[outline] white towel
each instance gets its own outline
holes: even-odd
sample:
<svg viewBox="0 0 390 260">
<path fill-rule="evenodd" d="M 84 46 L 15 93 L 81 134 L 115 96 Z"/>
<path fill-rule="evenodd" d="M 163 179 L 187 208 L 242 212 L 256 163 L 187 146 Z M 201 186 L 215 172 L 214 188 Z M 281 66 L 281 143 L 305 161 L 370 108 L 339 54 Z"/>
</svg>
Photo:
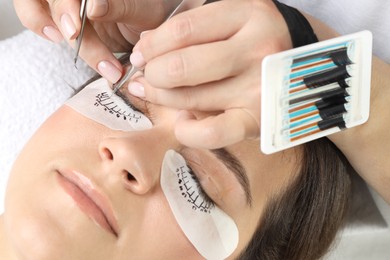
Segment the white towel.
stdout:
<svg viewBox="0 0 390 260">
<path fill-rule="evenodd" d="M 78 65 L 78 71 L 73 64 L 73 50 L 64 43 L 59 45 L 50 42 L 29 31 L 24 31 L 18 35 L 0 42 L 0 167 L 0 213 L 3 212 L 3 205 L 6 182 L 13 162 L 25 143 L 47 117 L 51 114 L 75 91 L 71 88 L 78 88 L 95 73 L 79 60 Z"/>
</svg>

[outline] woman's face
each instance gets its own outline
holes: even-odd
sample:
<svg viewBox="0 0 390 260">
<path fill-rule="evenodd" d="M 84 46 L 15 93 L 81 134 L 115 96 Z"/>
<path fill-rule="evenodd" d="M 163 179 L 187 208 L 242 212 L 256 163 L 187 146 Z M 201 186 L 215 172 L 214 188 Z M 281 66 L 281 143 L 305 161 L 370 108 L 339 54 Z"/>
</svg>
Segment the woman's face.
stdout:
<svg viewBox="0 0 390 260">
<path fill-rule="evenodd" d="M 160 181 L 163 158 L 168 150 L 173 150 L 182 155 L 198 180 L 203 190 L 217 206 L 233 219 L 239 231 L 239 243 L 231 258 L 237 256 L 251 239 L 269 197 L 276 194 L 291 181 L 296 164 L 296 152 L 292 150 L 269 156 L 261 154 L 257 140 L 245 141 L 222 150 L 214 151 L 184 147 L 175 138 L 173 128 L 177 111 L 146 103 L 128 95 L 129 100 L 140 110 L 147 113 L 154 125 L 149 129 L 140 131 L 126 131 L 113 130 L 82 115 L 65 104 L 45 122 L 27 144 L 14 165 L 9 181 L 6 197 L 6 209 L 4 215 L 6 230 L 18 253 L 28 259 L 79 259 L 200 259 L 200 255 L 177 223 L 162 189 Z M 242 165 L 241 178 L 232 163 L 233 157 Z M 197 117 L 205 116 L 198 112 Z"/>
</svg>

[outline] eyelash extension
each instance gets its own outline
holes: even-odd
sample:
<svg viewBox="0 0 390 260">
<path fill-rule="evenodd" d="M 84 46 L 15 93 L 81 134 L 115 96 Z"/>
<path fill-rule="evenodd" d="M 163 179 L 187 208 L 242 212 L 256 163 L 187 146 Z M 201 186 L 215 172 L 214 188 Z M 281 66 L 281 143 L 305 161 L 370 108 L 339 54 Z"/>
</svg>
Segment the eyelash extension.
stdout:
<svg viewBox="0 0 390 260">
<path fill-rule="evenodd" d="M 367 121 L 369 112 L 370 83 L 372 52 L 372 36 L 370 32 L 365 31 L 348 35 L 267 56 L 262 63 L 261 102 L 262 106 L 261 125 L 261 148 L 264 153 L 269 154 L 298 145 L 362 124 Z"/>
<path fill-rule="evenodd" d="M 346 66 L 339 66 L 333 69 L 306 76 L 303 81 L 308 88 L 315 88 L 326 85 L 345 80 L 346 79 L 351 77 L 351 75 L 349 74 Z"/>
<path fill-rule="evenodd" d="M 329 129 L 335 127 L 342 129 L 346 128 L 345 120 L 343 115 L 341 114 L 340 114 L 333 117 L 329 117 L 324 119 L 323 120 L 312 123 L 298 129 L 290 131 L 290 139 L 291 141 L 295 141 L 310 135 Z"/>
<path fill-rule="evenodd" d="M 201 212 L 209 213 L 215 207 L 215 203 L 207 194 L 204 190 L 200 183 L 198 179 L 190 167 L 188 165 L 177 168 L 176 173 L 177 174 L 179 187 L 182 193 L 180 194 L 192 205 L 192 209 L 197 210 Z M 199 203 L 199 199 L 201 200 Z M 195 186 L 194 188 L 193 183 Z"/>
<path fill-rule="evenodd" d="M 340 44 L 342 45 L 337 45 L 333 46 L 328 50 L 323 51 L 312 54 L 302 56 L 294 59 L 292 67 L 296 67 L 318 60 L 323 60 L 327 58 L 331 59 L 335 64 L 340 65 L 345 65 L 352 64 L 352 62 L 349 57 L 348 53 L 348 49 L 346 44 Z"/>
<path fill-rule="evenodd" d="M 331 88 L 317 92 L 312 92 L 305 95 L 297 96 L 293 96 L 288 102 L 289 105 L 292 105 L 297 104 L 301 102 L 308 101 L 314 99 L 320 98 L 325 100 L 331 98 L 338 97 L 341 95 L 346 96 L 350 96 L 346 87 L 341 87 L 340 83 L 337 83 L 334 88 L 333 85 Z"/>
<path fill-rule="evenodd" d="M 289 101 L 289 107 L 294 104 L 316 100 L 312 106 L 300 108 L 295 107 L 295 110 L 288 110 L 284 117 L 288 117 L 282 127 L 282 133 L 291 143 L 300 139 L 320 132 L 335 127 L 342 129 L 346 127 L 344 119 L 349 108 L 348 99 L 344 98 L 349 95 L 346 89 L 350 86 L 345 82 L 350 76 L 347 66 L 352 63 L 348 55 L 347 48 L 343 47 L 341 48 L 332 50 L 300 58 L 299 64 L 303 63 L 305 64 L 309 63 L 314 59 L 316 62 L 312 65 L 306 65 L 302 73 L 297 73 L 294 63 L 291 67 L 289 94 L 287 98 Z M 296 77 L 299 81 L 295 82 Z"/>
</svg>

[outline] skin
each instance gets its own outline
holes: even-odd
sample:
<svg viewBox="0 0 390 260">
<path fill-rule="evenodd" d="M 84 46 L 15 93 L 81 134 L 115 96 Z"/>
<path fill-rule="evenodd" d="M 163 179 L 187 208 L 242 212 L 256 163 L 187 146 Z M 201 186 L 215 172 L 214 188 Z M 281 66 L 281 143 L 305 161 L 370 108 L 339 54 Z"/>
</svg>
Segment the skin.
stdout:
<svg viewBox="0 0 390 260">
<path fill-rule="evenodd" d="M 173 149 L 182 154 L 194 171 L 207 194 L 236 222 L 240 235 L 238 247 L 231 256 L 231 260 L 240 253 L 251 238 L 269 197 L 277 194 L 294 179 L 300 150 L 292 150 L 268 156 L 260 154 L 257 141 L 244 141 L 227 148 L 243 165 L 247 172 L 252 194 L 252 206 L 248 205 L 241 187 L 233 173 L 208 150 L 185 147 L 175 139 L 173 125 L 178 111 L 160 106 L 148 104 L 147 108 L 154 126 L 149 130 L 134 132 L 125 132 L 112 130 L 85 117 L 67 106 L 63 106 L 46 121 L 26 145 L 15 163 L 10 177 L 6 195 L 5 213 L 0 220 L 0 258 L 17 259 L 60 259 L 129 259 L 200 259 L 201 257 L 185 236 L 176 222 L 160 186 L 160 167 L 166 150 Z M 59 184 L 57 170 L 61 171 L 65 169 L 76 170 L 89 179 L 102 194 L 107 197 L 118 223 L 118 237 L 103 229 L 82 212 L 72 199 Z M 133 104 L 142 110 L 146 109 L 144 102 L 134 97 L 129 97 Z M 130 172 L 135 178 L 131 181 L 127 180 L 125 171 Z M 206 116 L 198 112 L 197 117 Z"/>
<path fill-rule="evenodd" d="M 129 51 L 132 45 L 138 41 L 140 33 L 143 31 L 155 28 L 164 21 L 167 16 L 178 3 L 178 0 L 172 0 L 168 1 L 162 0 L 144 0 L 140 1 L 136 0 L 127 0 L 121 1 L 111 0 L 107 0 L 107 5 L 102 5 L 98 3 L 102 1 L 89 0 L 87 4 L 87 13 L 89 21 L 86 24 L 82 45 L 79 55 L 91 68 L 102 74 L 98 66 L 101 61 L 105 61 L 112 65 L 112 70 L 115 70 L 115 75 L 120 75 L 123 71 L 123 67 L 111 52 L 120 52 Z M 63 40 L 67 41 L 71 46 L 75 47 L 75 39 L 79 35 L 81 30 L 80 7 L 81 0 L 49 0 L 45 1 L 37 0 L 13 0 L 14 4 L 15 10 L 22 24 L 27 28 L 44 38 L 58 43 Z M 46 32 L 47 27 L 57 37 L 51 38 Z M 114 84 L 119 78 L 115 80 L 111 80 Z M 68 20 L 66 25 L 63 21 Z M 62 19 L 66 16 L 69 19 Z"/>
<path fill-rule="evenodd" d="M 169 20 L 157 28 L 143 35 L 134 48 L 131 58 L 132 63 L 145 68 L 144 77 L 137 78 L 135 82 L 143 86 L 144 92 L 143 98 L 153 103 L 184 110 L 175 127 L 176 138 L 185 145 L 194 147 L 217 148 L 232 144 L 244 139 L 251 139 L 258 138 L 260 133 L 260 110 L 261 62 L 266 55 L 292 48 L 289 32 L 283 17 L 272 2 L 267 0 L 259 1 L 244 0 L 246 1 L 222 1 L 204 6 L 178 15 Z M 218 113 L 199 121 L 192 115 L 191 110 L 210 111 L 219 111 Z M 130 92 L 137 95 L 134 91 L 134 81 L 127 86 Z M 234 127 L 234 131 L 223 131 L 228 127 Z"/>
<path fill-rule="evenodd" d="M 244 0 L 240 1 L 221 1 L 177 15 L 156 29 L 144 34 L 135 47 L 134 63 L 145 64 L 145 77 L 139 77 L 135 82 L 139 85 L 129 84 L 130 92 L 154 103 L 183 110 L 175 124 L 175 133 L 178 140 L 187 146 L 209 148 L 217 148 L 247 139 L 259 138 L 260 132 L 260 66 L 262 59 L 268 54 L 292 47 L 286 24 L 272 2 L 268 0 Z M 389 139 L 389 115 L 388 102 L 390 94 L 389 85 L 390 65 L 379 58 L 374 56 L 372 70 L 370 120 L 363 125 L 329 136 L 330 140 L 335 143 L 362 177 L 390 204 L 389 186 L 390 182 Z M 106 51 L 97 51 L 103 46 L 102 42 L 85 40 L 90 47 L 80 54 L 90 64 L 94 65 L 110 56 Z M 50 21 L 42 13 L 36 11 L 36 15 L 20 11 L 19 16 L 28 28 L 37 31 Z M 323 23 L 312 17 L 306 15 L 319 39 L 323 40 L 339 36 Z M 190 113 L 191 110 L 220 111 L 220 115 L 213 114 L 200 120 Z M 109 1 L 109 5 L 112 10 L 119 10 L 115 6 L 121 7 L 132 0 L 113 3 Z M 100 21 L 114 21 L 117 16 L 107 13 L 100 17 Z M 63 5 L 50 5 L 52 12 L 67 8 Z M 26 1 L 14 0 L 17 9 L 22 10 L 22 5 L 17 5 Z M 31 5 L 40 6 L 42 1 L 30 0 Z M 141 94 L 134 91 L 135 86 L 144 90 Z M 233 127 L 235 131 L 224 131 Z"/>
</svg>

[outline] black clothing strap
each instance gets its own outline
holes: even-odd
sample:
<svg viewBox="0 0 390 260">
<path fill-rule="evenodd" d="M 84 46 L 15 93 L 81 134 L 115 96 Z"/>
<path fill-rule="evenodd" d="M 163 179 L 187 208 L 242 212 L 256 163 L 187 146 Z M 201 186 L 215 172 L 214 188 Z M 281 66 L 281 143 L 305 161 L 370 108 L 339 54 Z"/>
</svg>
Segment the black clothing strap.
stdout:
<svg viewBox="0 0 390 260">
<path fill-rule="evenodd" d="M 276 6 L 284 18 L 287 24 L 290 34 L 293 45 L 293 48 L 295 48 L 313 43 L 318 42 L 318 39 L 312 28 L 310 24 L 304 16 L 296 9 L 274 0 Z"/>
</svg>

